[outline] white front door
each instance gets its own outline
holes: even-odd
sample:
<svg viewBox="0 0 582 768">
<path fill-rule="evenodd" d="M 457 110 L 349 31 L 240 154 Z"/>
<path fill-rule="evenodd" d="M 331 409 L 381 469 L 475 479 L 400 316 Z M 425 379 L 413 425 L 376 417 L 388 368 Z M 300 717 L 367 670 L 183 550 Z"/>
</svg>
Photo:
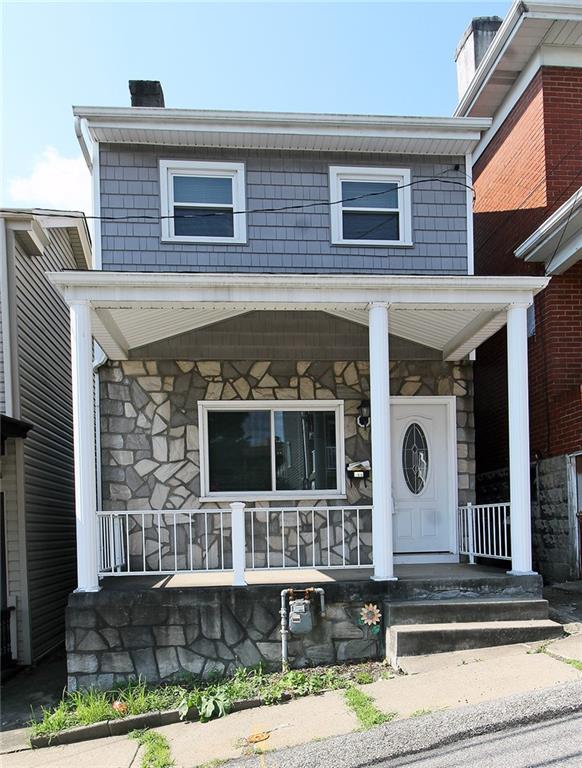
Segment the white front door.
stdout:
<svg viewBox="0 0 582 768">
<path fill-rule="evenodd" d="M 455 448 L 455 436 L 452 432 L 449 415 L 449 408 L 454 406 L 448 398 L 406 398 L 406 402 L 399 402 L 399 397 L 391 398 L 392 473 L 394 553 L 452 552 L 453 546 L 454 495 L 451 480 L 451 463 L 456 455 Z"/>
</svg>

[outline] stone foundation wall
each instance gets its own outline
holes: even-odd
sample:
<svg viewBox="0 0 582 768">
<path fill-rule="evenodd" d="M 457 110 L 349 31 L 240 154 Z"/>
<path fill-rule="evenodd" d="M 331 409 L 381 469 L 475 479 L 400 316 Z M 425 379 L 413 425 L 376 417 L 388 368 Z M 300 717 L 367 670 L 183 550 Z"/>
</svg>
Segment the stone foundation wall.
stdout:
<svg viewBox="0 0 582 768">
<path fill-rule="evenodd" d="M 532 532 L 534 565 L 548 582 L 559 582 L 578 578 L 576 546 L 577 538 L 576 522 L 570 508 L 568 489 L 568 459 L 565 455 L 537 461 L 537 500 L 534 495 L 532 506 Z"/>
<path fill-rule="evenodd" d="M 340 399 L 345 401 L 345 443 L 346 461 L 370 459 L 370 431 L 356 426 L 357 408 L 362 399 L 369 397 L 369 364 L 365 361 L 312 362 L 308 361 L 234 361 L 133 360 L 109 363 L 100 369 L 101 389 L 102 507 L 107 510 L 213 508 L 219 504 L 200 504 L 200 454 L 197 405 L 199 400 L 261 400 Z M 391 395 L 455 395 L 457 408 L 458 472 L 459 504 L 474 501 L 475 473 L 472 365 L 417 360 L 392 362 L 390 368 Z M 371 504 L 373 483 L 347 485 L 347 504 Z"/>
<path fill-rule="evenodd" d="M 147 589 L 140 591 L 104 590 L 98 593 L 71 594 L 67 611 L 67 658 L 69 690 L 94 686 L 105 690 L 139 676 L 151 683 L 173 680 L 187 673 L 206 679 L 214 675 L 230 674 L 238 667 L 262 664 L 268 669 L 279 669 L 281 664 L 280 607 L 280 587 L 249 588 Z M 346 586 L 336 584 L 325 588 L 328 601 L 325 618 L 320 616 L 319 601 L 313 600 L 314 630 L 307 636 L 289 636 L 289 658 L 292 667 L 297 667 L 383 657 L 383 632 L 376 634 L 358 624 L 359 611 L 365 603 L 373 602 L 382 610 L 383 585 L 372 582 L 353 583 Z"/>
<path fill-rule="evenodd" d="M 546 583 L 555 583 L 579 578 L 577 559 L 577 523 L 569 500 L 568 477 L 568 456 L 560 456 L 540 460 L 531 466 L 531 496 L 533 569 L 542 575 Z M 477 503 L 486 503 L 509 499 L 509 470 L 505 468 L 492 472 L 484 473 L 477 476 Z"/>
</svg>

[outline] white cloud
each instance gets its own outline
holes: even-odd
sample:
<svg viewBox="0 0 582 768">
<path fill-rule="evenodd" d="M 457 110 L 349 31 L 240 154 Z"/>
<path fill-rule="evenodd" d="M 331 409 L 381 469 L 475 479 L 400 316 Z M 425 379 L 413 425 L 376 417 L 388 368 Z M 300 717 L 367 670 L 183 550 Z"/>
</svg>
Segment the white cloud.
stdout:
<svg viewBox="0 0 582 768">
<path fill-rule="evenodd" d="M 82 156 L 70 158 L 62 156 L 55 147 L 47 146 L 36 161 L 31 173 L 27 176 L 12 178 L 9 183 L 9 192 L 11 203 L 21 207 L 34 208 L 45 208 L 83 211 L 89 215 L 91 208 L 91 179 L 89 171 Z"/>
</svg>

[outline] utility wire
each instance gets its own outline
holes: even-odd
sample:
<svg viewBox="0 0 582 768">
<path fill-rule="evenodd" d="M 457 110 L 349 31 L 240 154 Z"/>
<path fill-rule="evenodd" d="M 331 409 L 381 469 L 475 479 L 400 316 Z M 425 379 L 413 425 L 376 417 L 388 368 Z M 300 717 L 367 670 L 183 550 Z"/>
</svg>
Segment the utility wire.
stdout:
<svg viewBox="0 0 582 768">
<path fill-rule="evenodd" d="M 168 219 L 200 218 L 225 215 L 242 215 L 258 213 L 273 213 L 307 209 L 319 206 L 329 207 L 362 199 L 382 195 L 400 189 L 411 187 L 418 184 L 437 181 L 444 184 L 455 185 L 471 190 L 474 196 L 475 192 L 472 186 L 461 181 L 442 178 L 442 176 L 436 176 L 419 178 L 405 184 L 395 185 L 381 190 L 332 201 L 321 201 L 263 208 L 257 208 L 235 211 L 220 211 L 195 214 L 177 215 L 160 215 L 139 214 L 116 216 L 101 216 L 87 215 L 83 213 L 78 217 L 88 220 L 115 221 L 128 221 L 135 220 L 158 221 Z M 45 213 L 46 217 L 62 217 L 62 213 Z M 16 213 L 28 213 L 31 211 L 10 209 Z M 442 173 L 457 170 L 452 168 L 447 170 Z M 175 204 L 177 208 L 180 204 Z"/>
</svg>

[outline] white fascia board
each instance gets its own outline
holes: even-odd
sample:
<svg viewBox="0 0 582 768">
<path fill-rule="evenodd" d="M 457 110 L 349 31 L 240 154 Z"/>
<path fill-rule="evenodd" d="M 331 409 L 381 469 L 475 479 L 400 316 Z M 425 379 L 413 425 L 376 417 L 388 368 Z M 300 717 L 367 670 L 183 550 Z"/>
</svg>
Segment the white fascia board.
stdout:
<svg viewBox="0 0 582 768">
<path fill-rule="evenodd" d="M 513 4 L 493 39 L 463 96 L 460 100 L 453 114 L 456 117 L 466 117 L 470 112 L 475 102 L 487 84 L 499 61 L 511 45 L 518 31 L 527 19 L 545 19 L 549 21 L 582 21 L 582 6 L 579 0 L 571 0 L 571 2 L 529 2 L 525 4 L 519 0 L 514 0 Z M 543 43 L 544 35 L 540 33 L 538 45 Z"/>
<path fill-rule="evenodd" d="M 478 143 L 482 133 L 490 127 L 491 121 L 487 118 L 413 117 L 288 113 L 272 113 L 136 108 L 74 107 L 75 118 L 82 118 L 92 139 L 104 141 L 108 131 L 112 131 L 111 142 L 119 143 L 119 131 L 124 131 L 132 143 L 147 143 L 147 132 L 162 131 L 168 133 L 189 131 L 208 134 L 216 134 L 221 146 L 229 146 L 228 136 L 246 134 L 292 136 L 295 144 L 302 137 L 363 138 L 422 140 L 426 139 L 456 141 L 464 146 L 468 143 Z M 348 152 L 350 146 L 343 145 Z"/>
<path fill-rule="evenodd" d="M 232 307 L 274 309 L 320 308 L 349 305 L 365 308 L 373 301 L 389 302 L 392 306 L 447 307 L 453 310 L 460 305 L 490 305 L 530 304 L 533 296 L 547 285 L 548 278 L 536 277 L 447 276 L 431 277 L 344 275 L 286 275 L 199 274 L 85 272 L 47 273 L 48 278 L 61 292 L 67 301 L 90 301 L 94 307 L 107 307 L 160 306 L 160 302 L 179 307 L 226 304 Z"/>
<path fill-rule="evenodd" d="M 514 257 L 528 261 L 545 261 L 553 255 L 551 247 L 549 253 L 544 251 L 544 247 L 552 240 L 562 237 L 562 232 L 566 226 L 572 227 L 572 235 L 576 232 L 580 225 L 577 221 L 582 214 L 582 186 L 576 192 L 551 215 L 519 246 L 514 251 Z"/>
<path fill-rule="evenodd" d="M 562 67 L 582 68 L 582 50 L 573 46 L 546 46 L 542 45 L 535 53 L 509 90 L 497 109 L 492 120 L 491 128 L 484 133 L 473 153 L 473 164 L 475 165 L 517 103 L 541 67 L 557 66 Z"/>
</svg>

